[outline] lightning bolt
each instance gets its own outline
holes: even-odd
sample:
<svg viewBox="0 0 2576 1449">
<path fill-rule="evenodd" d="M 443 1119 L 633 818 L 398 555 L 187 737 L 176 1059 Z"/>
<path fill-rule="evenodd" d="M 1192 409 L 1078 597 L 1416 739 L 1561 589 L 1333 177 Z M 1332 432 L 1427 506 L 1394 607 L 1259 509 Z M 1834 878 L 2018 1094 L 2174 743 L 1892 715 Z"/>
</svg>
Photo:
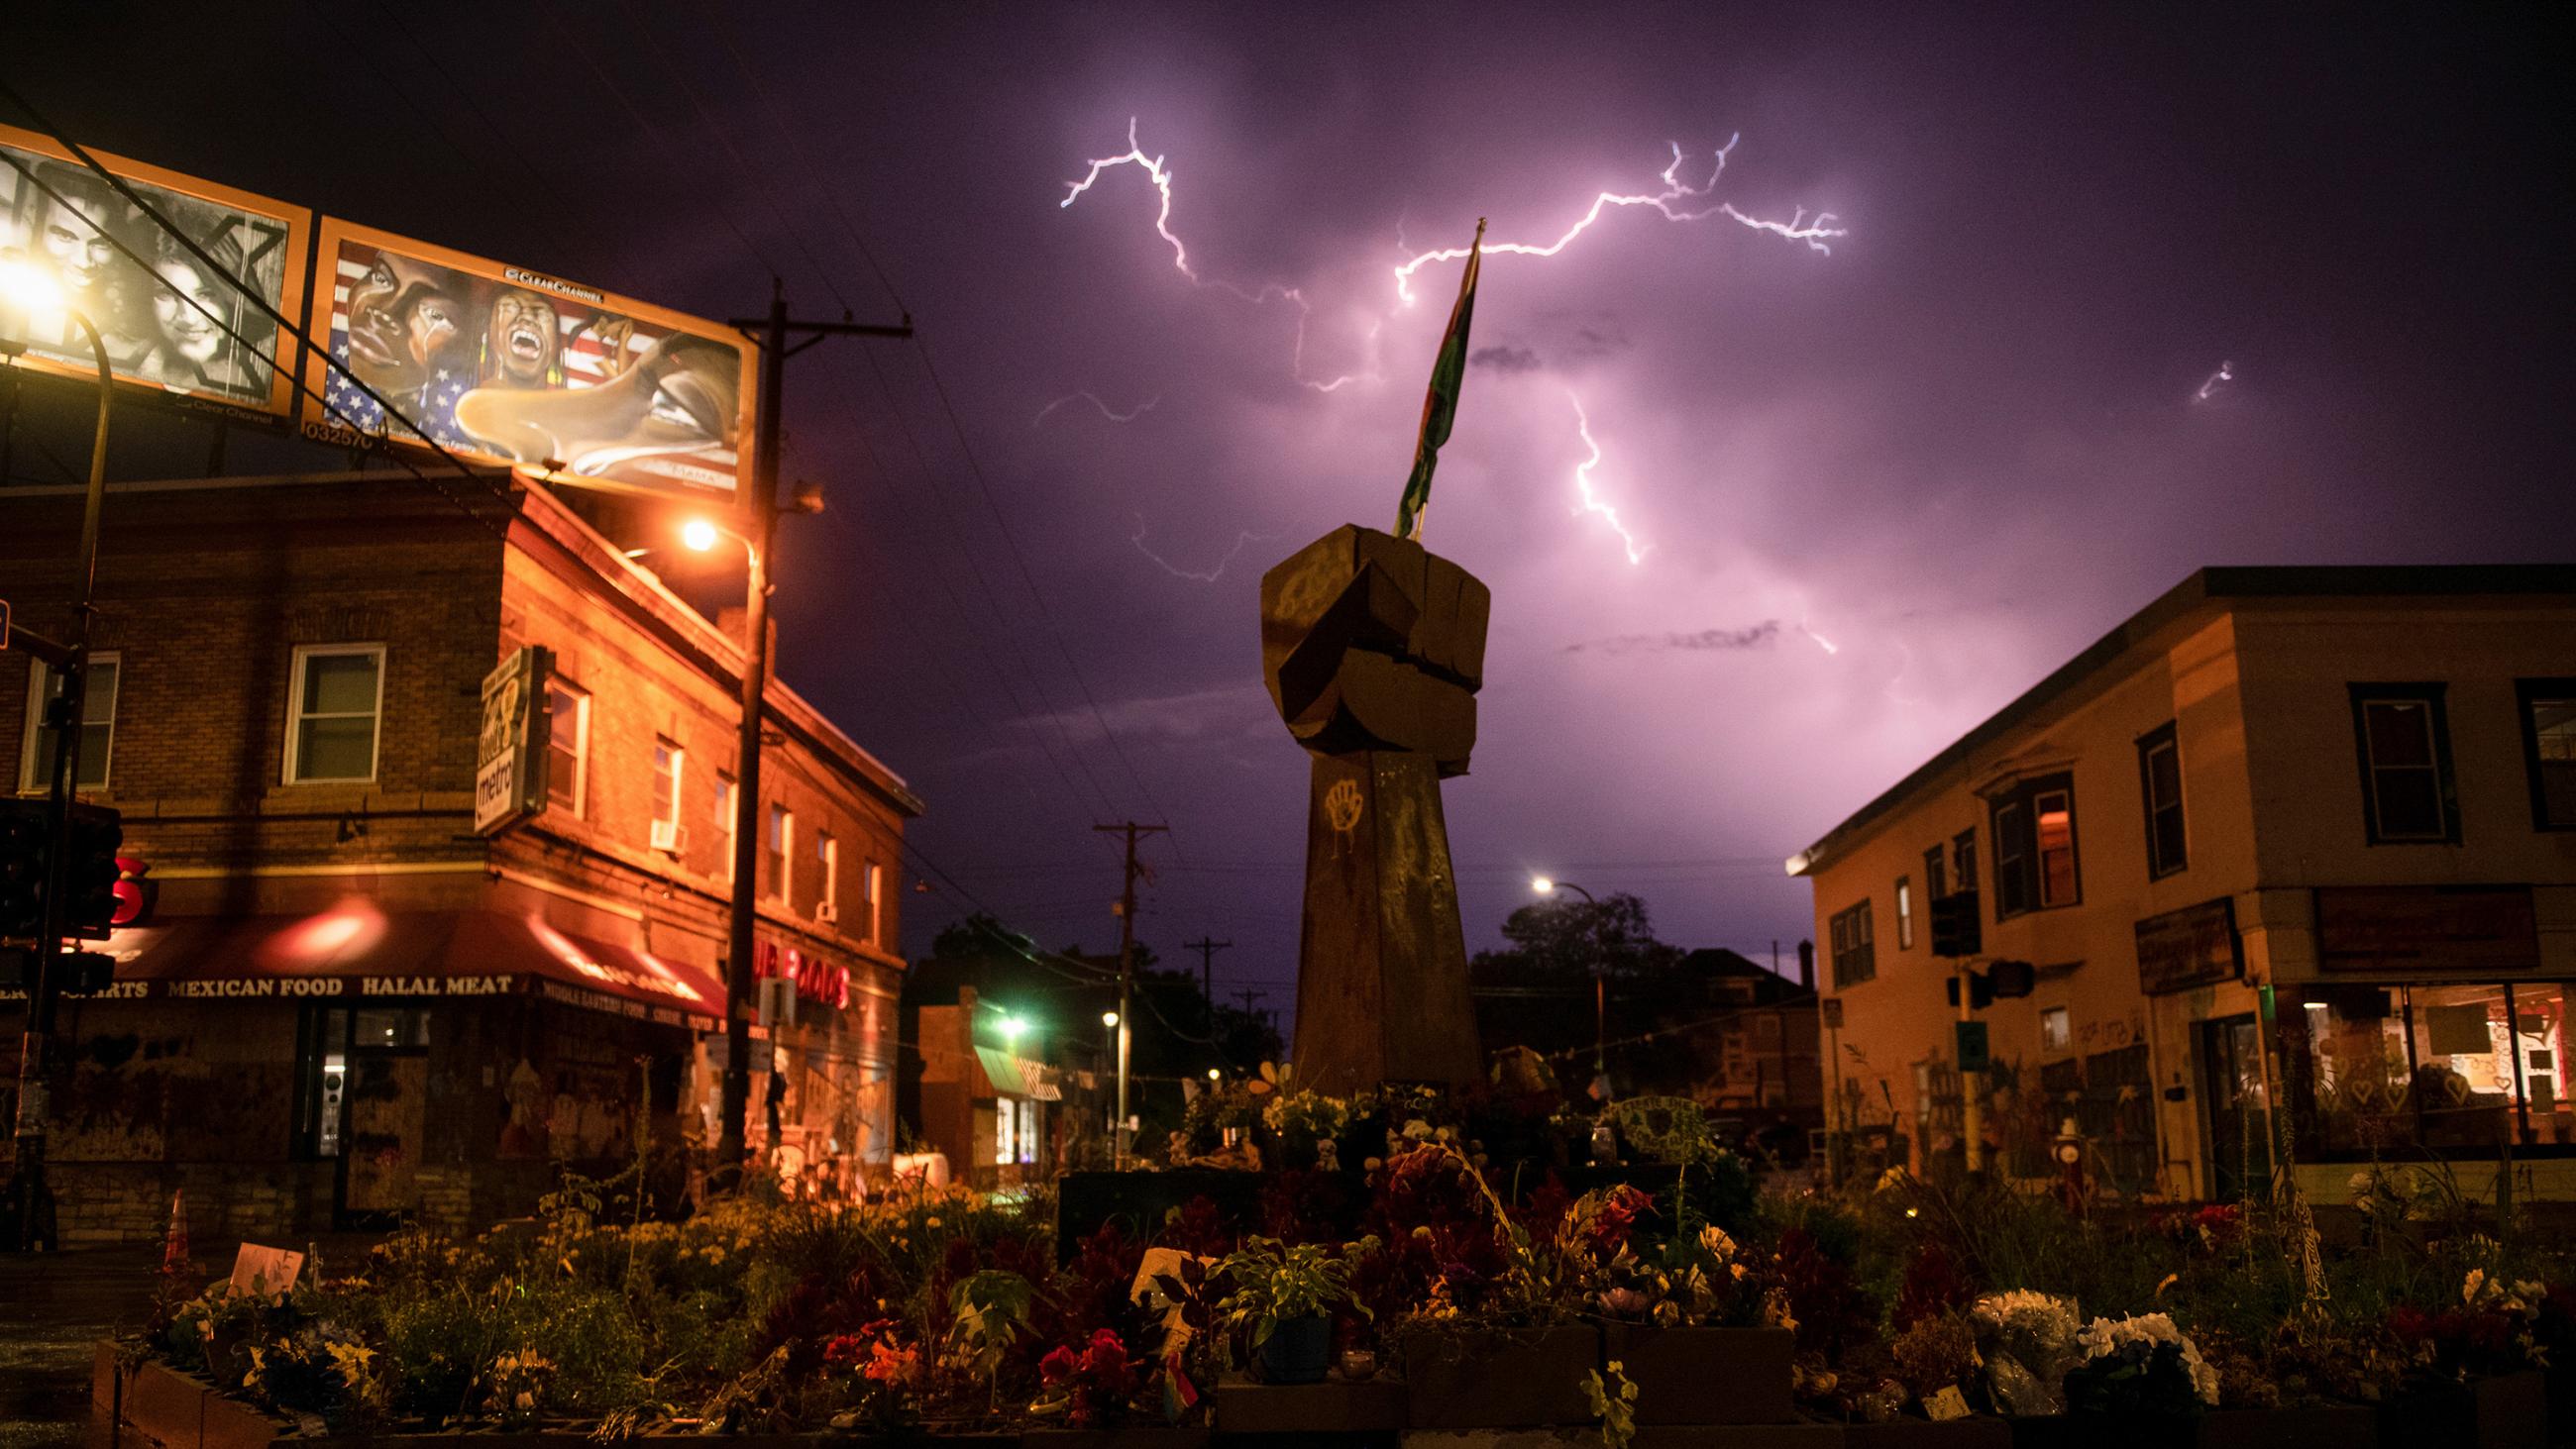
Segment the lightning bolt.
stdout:
<svg viewBox="0 0 2576 1449">
<path fill-rule="evenodd" d="M 2223 360 L 2221 366 L 2200 387 L 2195 396 L 2195 402 L 2206 402 L 2211 398 L 2221 384 L 2233 382 L 2232 362 Z"/>
<path fill-rule="evenodd" d="M 1830 655 L 1839 655 L 1839 650 L 1836 645 L 1811 629 L 1803 618 L 1796 626 L 1799 632 L 1809 638 Z"/>
<path fill-rule="evenodd" d="M 1069 208 L 1111 168 L 1133 164 L 1144 172 L 1160 199 L 1154 230 L 1172 249 L 1175 268 L 1195 287 L 1220 289 L 1250 304 L 1259 305 L 1275 299 L 1291 303 L 1298 313 L 1292 348 L 1291 373 L 1300 384 L 1318 392 L 1331 393 L 1353 381 L 1374 379 L 1376 373 L 1342 374 L 1327 380 L 1309 379 L 1304 370 L 1303 355 L 1312 307 L 1300 288 L 1271 282 L 1252 289 L 1224 279 L 1204 277 L 1190 262 L 1186 245 L 1170 227 L 1174 174 L 1161 156 L 1146 156 L 1137 137 L 1138 119 L 1132 116 L 1128 130 L 1129 149 L 1120 155 L 1093 159 L 1083 180 L 1066 183 L 1068 193 L 1059 201 L 1059 209 Z M 1367 338 L 1373 351 L 1379 328 L 1372 326 Z"/>
<path fill-rule="evenodd" d="M 1144 413 L 1153 409 L 1160 401 L 1159 394 L 1123 414 L 1113 410 L 1097 395 L 1088 391 L 1082 391 L 1052 400 L 1040 410 L 1032 421 L 1032 427 L 1038 426 L 1052 413 L 1069 403 L 1077 401 L 1088 401 L 1109 421 L 1117 423 L 1131 422 Z"/>
<path fill-rule="evenodd" d="M 1648 546 L 1640 544 L 1621 522 L 1615 508 L 1601 501 L 1591 484 L 1591 470 L 1603 461 L 1604 453 L 1589 431 L 1588 417 L 1578 397 L 1569 391 L 1567 395 L 1574 408 L 1578 423 L 1578 432 L 1592 455 L 1575 469 L 1574 481 L 1581 500 L 1574 512 L 1578 515 L 1590 513 L 1599 515 L 1622 540 L 1629 561 L 1633 566 L 1640 563 Z"/>
<path fill-rule="evenodd" d="M 1691 222 L 1722 216 L 1749 228 L 1803 243 L 1816 252 L 1831 255 L 1830 240 L 1847 235 L 1848 229 L 1832 225 L 1838 218 L 1823 211 L 1810 218 L 1802 207 L 1787 221 L 1754 217 L 1725 202 L 1694 211 L 1683 204 L 1705 199 L 1722 176 L 1731 151 L 1741 139 L 1737 134 L 1716 151 L 1708 182 L 1695 186 L 1678 178 L 1686 157 L 1678 142 L 1669 142 L 1674 158 L 1661 175 L 1665 190 L 1652 194 L 1598 193 L 1587 211 L 1552 243 L 1505 242 L 1485 244 L 1484 253 L 1553 258 L 1602 218 L 1608 208 L 1647 206 L 1673 222 Z M 1409 306 L 1415 299 L 1409 283 L 1419 269 L 1432 263 L 1463 260 L 1468 254 L 1465 248 L 1444 248 L 1420 253 L 1393 269 L 1398 302 Z"/>
<path fill-rule="evenodd" d="M 1239 532 L 1237 540 L 1210 571 L 1194 571 L 1180 568 L 1154 552 L 1145 542 L 1147 527 L 1141 514 L 1136 516 L 1136 531 L 1131 537 L 1131 542 L 1139 551 L 1167 572 L 1177 577 L 1195 582 L 1212 584 L 1221 578 L 1225 570 L 1250 542 L 1266 540 L 1267 536 L 1245 531 Z"/>
</svg>

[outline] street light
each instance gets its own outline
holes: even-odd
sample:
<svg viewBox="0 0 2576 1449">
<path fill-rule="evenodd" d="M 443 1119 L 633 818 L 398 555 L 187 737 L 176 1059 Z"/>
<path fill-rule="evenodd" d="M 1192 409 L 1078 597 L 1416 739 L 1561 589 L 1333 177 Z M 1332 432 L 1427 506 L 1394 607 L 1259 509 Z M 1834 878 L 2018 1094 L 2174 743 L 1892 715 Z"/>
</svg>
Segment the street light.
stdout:
<svg viewBox="0 0 2576 1449">
<path fill-rule="evenodd" d="M 1024 1030 L 1026 1024 L 1015 1016 L 1006 1016 L 999 1024 L 998 1029 L 1007 1045 L 1015 1046 L 1017 1040 Z"/>
<path fill-rule="evenodd" d="M 1222 1069 L 1214 1067 L 1210 1067 L 1206 1074 L 1210 1082 L 1217 1082 L 1222 1080 Z"/>
<path fill-rule="evenodd" d="M 55 1246 L 53 1197 L 45 1178 L 46 1113 L 44 1083 L 48 1041 L 54 1029 L 65 966 L 60 949 L 65 930 L 72 805 L 78 785 L 92 606 L 113 398 L 112 369 L 107 349 L 92 319 L 66 299 L 58 278 L 29 259 L 0 261 L 0 296 L 10 309 L 38 316 L 59 313 L 77 326 L 90 347 L 96 370 L 98 409 L 79 549 L 73 615 L 68 639 L 57 647 L 26 630 L 19 631 L 54 668 L 62 684 L 51 707 L 57 735 L 49 789 L 51 846 L 27 1022 L 20 1055 L 14 1166 L 0 1217 L 14 1226 L 12 1247 Z"/>
<path fill-rule="evenodd" d="M 1596 1012 L 1595 1078 L 1591 1088 L 1593 1096 L 1606 1104 L 1610 1094 L 1610 1084 L 1606 1069 L 1606 963 L 1596 961 L 1594 965 Z M 1560 881 L 1538 874 L 1531 881 L 1534 892 L 1543 896 L 1553 895 L 1560 888 L 1582 895 L 1596 923 L 1601 903 L 1585 888 L 1571 882 Z"/>
<path fill-rule="evenodd" d="M 717 1171 L 737 1176 L 747 1150 L 746 1122 L 750 1082 L 749 1018 L 743 1006 L 755 995 L 753 967 L 756 945 L 762 721 L 769 664 L 768 597 L 771 591 L 761 545 L 744 534 L 702 516 L 687 519 L 680 528 L 681 543 L 694 553 L 712 550 L 722 536 L 742 544 L 746 561 L 745 660 L 740 683 L 733 872 L 727 954 L 726 1063 L 722 1083 Z"/>
</svg>

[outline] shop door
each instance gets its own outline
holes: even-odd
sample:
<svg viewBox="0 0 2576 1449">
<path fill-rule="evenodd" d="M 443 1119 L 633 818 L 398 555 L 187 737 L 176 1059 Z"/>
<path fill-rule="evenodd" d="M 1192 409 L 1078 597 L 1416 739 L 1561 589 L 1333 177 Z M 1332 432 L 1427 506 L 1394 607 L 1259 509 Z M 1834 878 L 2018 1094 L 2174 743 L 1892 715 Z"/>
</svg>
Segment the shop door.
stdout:
<svg viewBox="0 0 2576 1449">
<path fill-rule="evenodd" d="M 429 1067 L 424 1014 L 418 1011 L 354 1011 L 338 1146 L 341 1163 L 338 1221 L 345 1228 L 392 1226 L 401 1215 L 416 1211 L 420 1202 L 417 1175 L 423 1159 Z"/>
<path fill-rule="evenodd" d="M 2255 1015 L 2249 1014 L 2200 1023 L 2204 1075 L 2203 1098 L 2207 1106 L 2209 1156 L 2208 1177 L 2214 1202 L 2269 1195 L 2271 1180 L 2271 1151 L 2264 1095 L 2260 1029 Z"/>
</svg>

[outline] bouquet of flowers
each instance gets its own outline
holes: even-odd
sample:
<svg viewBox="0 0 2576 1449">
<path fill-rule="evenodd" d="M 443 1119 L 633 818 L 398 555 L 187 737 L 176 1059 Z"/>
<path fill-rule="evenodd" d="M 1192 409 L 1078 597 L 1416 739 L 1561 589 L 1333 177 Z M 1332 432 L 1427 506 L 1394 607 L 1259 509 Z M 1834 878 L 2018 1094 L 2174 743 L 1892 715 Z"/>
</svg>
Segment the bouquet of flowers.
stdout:
<svg viewBox="0 0 2576 1449">
<path fill-rule="evenodd" d="M 2155 1313 L 2119 1319 L 2098 1318 L 2077 1334 L 2084 1361 L 2065 1375 L 2064 1384 L 2069 1409 L 2079 1412 L 2127 1417 L 2143 1415 L 2182 1416 L 2219 1404 L 2219 1375 L 2165 1313 Z"/>
<path fill-rule="evenodd" d="M 2036 1292 L 2017 1290 L 1978 1298 L 1969 1315 L 1978 1353 L 1985 1363 L 1987 1388 L 1998 1410 L 2015 1416 L 2052 1414 L 2064 1411 L 2064 1376 L 2084 1358 L 2078 1343 L 2082 1325 L 2075 1302 Z"/>
</svg>

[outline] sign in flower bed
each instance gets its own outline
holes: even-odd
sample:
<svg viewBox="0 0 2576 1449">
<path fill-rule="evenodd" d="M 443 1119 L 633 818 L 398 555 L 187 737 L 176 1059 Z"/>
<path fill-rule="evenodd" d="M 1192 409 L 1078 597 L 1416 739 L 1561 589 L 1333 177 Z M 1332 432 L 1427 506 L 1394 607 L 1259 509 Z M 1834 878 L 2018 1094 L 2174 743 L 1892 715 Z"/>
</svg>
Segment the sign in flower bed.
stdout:
<svg viewBox="0 0 2576 1449">
<path fill-rule="evenodd" d="M 1472 1114 L 1416 1094 L 1392 1103 L 1301 1103 L 1258 1129 L 1276 1169 L 1134 1214 L 1059 1244 L 1052 1198 L 909 1189 L 856 1206 L 745 1192 L 676 1223 L 641 1219 L 630 1183 L 570 1183 L 538 1217 L 467 1239 L 403 1232 L 359 1260 L 309 1263 L 287 1294 L 213 1289 L 174 1269 L 140 1354 L 162 1399 L 186 1381 L 303 1438 L 478 1431 L 609 1438 L 708 1433 L 902 1438 L 1079 1434 L 1138 1444 L 1244 1433 L 1352 1434 L 1586 1426 L 1614 1448 L 1693 1426 L 1845 1426 L 1853 1443 L 2056 1442 L 2363 1446 L 2452 1433 L 2489 1445 L 2543 1441 L 2552 1355 L 2576 1335 L 2567 1251 L 2464 1204 L 2376 1177 L 2356 1184 L 2358 1239 L 2327 1245 L 2295 1201 L 2075 1213 L 2053 1198 L 1894 1174 L 1844 1193 L 1753 1193 L 1742 1167 L 1666 1113 L 1648 1133 L 1565 1134 L 1622 1161 L 1596 1165 L 1494 1155 Z"/>
</svg>

